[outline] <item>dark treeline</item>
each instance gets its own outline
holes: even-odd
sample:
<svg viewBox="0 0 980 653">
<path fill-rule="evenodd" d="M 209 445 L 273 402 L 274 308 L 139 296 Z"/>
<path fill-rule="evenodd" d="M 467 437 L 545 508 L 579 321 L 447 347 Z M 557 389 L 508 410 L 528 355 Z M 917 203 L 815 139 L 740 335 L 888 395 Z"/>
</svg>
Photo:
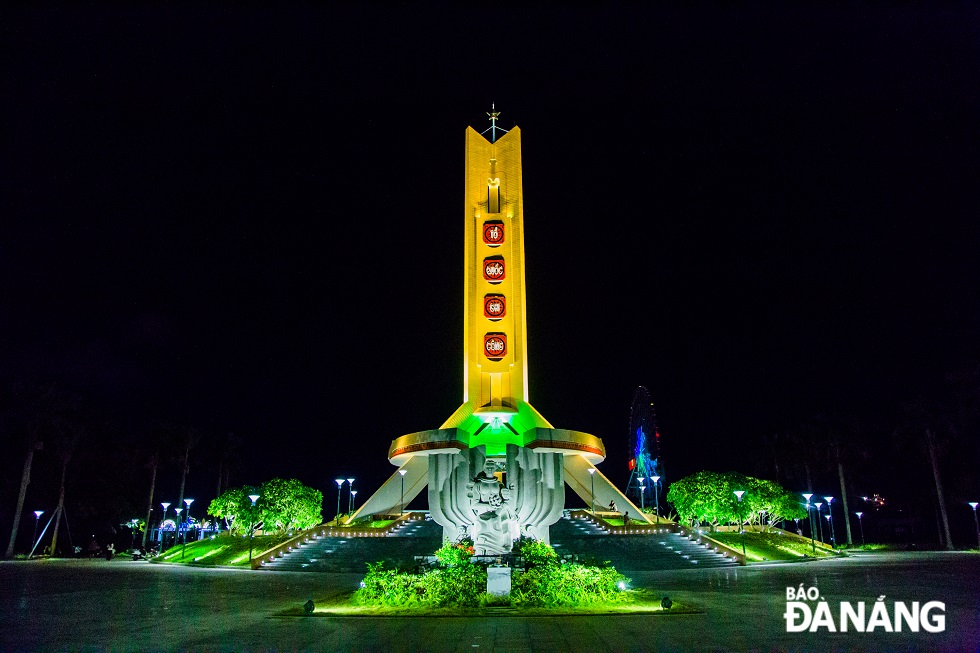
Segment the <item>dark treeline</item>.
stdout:
<svg viewBox="0 0 980 653">
<path fill-rule="evenodd" d="M 966 366 L 950 371 L 901 402 L 877 411 L 827 411 L 811 415 L 783 430 L 766 436 L 751 469 L 796 491 L 814 493 L 816 502 L 824 495 L 834 496 L 839 523 L 851 532 L 840 532 L 838 539 L 859 542 L 857 512 L 864 512 L 864 530 L 877 539 L 899 541 L 946 548 L 977 545 L 970 502 L 980 500 L 980 443 L 976 436 L 980 427 L 980 366 Z M 844 520 L 843 504 L 846 500 L 849 519 Z"/>
<path fill-rule="evenodd" d="M 248 459 L 248 442 L 225 429 L 154 418 L 141 419 L 92 400 L 77 389 L 68 390 L 56 383 L 9 381 L 0 384 L 0 432 L 6 453 L 0 460 L 0 541 L 7 555 L 29 551 L 35 526 L 34 510 L 45 511 L 37 523 L 40 532 L 60 505 L 64 517 L 51 526 L 41 542 L 38 554 L 56 540 L 57 553 L 69 553 L 72 545 L 85 547 L 93 536 L 101 543 L 129 535 L 124 523 L 140 518 L 153 527 L 160 519 L 162 500 L 176 505 L 185 498 L 195 498 L 192 515 L 201 520 L 210 501 L 229 487 L 266 480 L 261 462 Z M 903 401 L 872 411 L 824 411 L 804 417 L 784 430 L 733 445 L 733 468 L 776 481 L 791 491 L 834 496 L 838 541 L 860 541 L 855 512 L 865 513 L 863 525 L 868 539 L 900 541 L 934 547 L 975 546 L 970 502 L 980 497 L 980 443 L 976 437 L 980 423 L 980 367 L 966 366 L 923 385 Z M 388 470 L 383 456 L 378 454 L 363 464 L 379 475 Z M 327 493 L 328 509 L 335 498 L 319 479 L 303 479 Z M 870 500 L 880 494 L 884 505 Z"/>
<path fill-rule="evenodd" d="M 51 523 L 36 552 L 41 554 L 55 542 L 56 553 L 69 554 L 74 546 L 85 547 L 93 537 L 102 544 L 121 538 L 128 543 L 128 522 L 136 518 L 155 526 L 161 517 L 160 502 L 167 501 L 175 506 L 185 498 L 196 498 L 191 515 L 200 520 L 210 500 L 236 482 L 242 482 L 242 441 L 232 433 L 218 429 L 210 430 L 163 420 L 132 420 L 97 406 L 85 396 L 52 383 L 8 382 L 0 386 L 0 433 L 5 444 L 0 491 L 0 537 L 6 556 L 29 552 L 35 527 L 35 510 L 45 511 L 37 521 L 39 535 L 60 506 L 61 518 Z"/>
</svg>

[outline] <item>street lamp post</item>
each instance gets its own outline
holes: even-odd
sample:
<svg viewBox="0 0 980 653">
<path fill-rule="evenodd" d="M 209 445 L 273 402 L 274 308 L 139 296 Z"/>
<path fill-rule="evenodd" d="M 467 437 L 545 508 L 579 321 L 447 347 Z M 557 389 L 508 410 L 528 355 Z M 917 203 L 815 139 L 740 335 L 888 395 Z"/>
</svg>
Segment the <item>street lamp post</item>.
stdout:
<svg viewBox="0 0 980 653">
<path fill-rule="evenodd" d="M 590 510 L 594 516 L 595 514 L 595 503 L 594 480 L 594 475 L 597 470 L 594 467 L 587 470 L 590 476 L 591 482 L 591 503 Z"/>
<path fill-rule="evenodd" d="M 407 470 L 402 469 L 398 470 L 401 477 L 401 493 L 400 512 L 400 516 L 404 514 L 405 510 L 404 499 L 404 480 Z"/>
<path fill-rule="evenodd" d="M 135 548 L 135 542 L 136 530 L 139 523 L 138 518 L 133 518 L 126 524 L 130 527 L 131 543 L 130 548 Z"/>
<path fill-rule="evenodd" d="M 355 506 L 356 506 L 356 495 L 358 491 L 354 490 L 351 490 L 351 513 L 353 514 Z"/>
<path fill-rule="evenodd" d="M 356 480 L 353 478 L 349 478 L 345 480 L 347 480 L 349 487 L 349 507 L 348 512 L 349 514 L 353 513 L 353 494 L 350 493 L 353 491 L 353 482 Z"/>
<path fill-rule="evenodd" d="M 835 531 L 833 522 L 831 506 L 832 506 L 833 497 L 829 496 L 823 498 L 827 501 L 828 509 L 828 521 L 830 525 L 830 534 L 832 545 L 836 548 L 836 542 Z"/>
<path fill-rule="evenodd" d="M 253 551 L 254 523 L 254 509 L 256 505 L 256 501 L 261 495 L 253 494 L 248 496 L 251 502 L 249 537 L 250 541 L 249 556 L 249 561 L 251 565 Z"/>
<path fill-rule="evenodd" d="M 653 490 L 655 497 L 655 503 L 656 519 L 658 525 L 659 523 L 659 484 L 660 476 L 654 476 L 649 478 L 653 484 Z"/>
<path fill-rule="evenodd" d="M 38 524 L 40 516 L 45 512 L 42 510 L 35 510 L 34 513 L 36 518 L 35 523 L 34 534 L 32 540 L 32 547 L 30 552 L 29 557 L 30 558 L 36 546 Z"/>
<path fill-rule="evenodd" d="M 816 520 L 820 529 L 820 538 L 822 543 L 824 543 L 824 536 L 822 526 L 822 522 L 819 521 L 822 516 L 821 507 L 824 504 L 821 502 L 817 502 L 813 505 L 815 505 L 818 515 Z"/>
<path fill-rule="evenodd" d="M 859 520 L 859 524 L 861 535 L 862 547 L 865 543 L 863 528 L 863 519 L 862 521 L 863 512 L 857 512 L 855 513 Z"/>
<path fill-rule="evenodd" d="M 161 545 L 161 553 L 164 548 L 164 543 L 165 545 L 163 530 L 163 525 L 166 520 L 166 516 L 168 509 L 171 504 L 170 502 L 162 502 L 161 505 L 163 508 L 163 516 L 160 523 L 160 528 L 159 532 Z"/>
<path fill-rule="evenodd" d="M 737 490 L 733 492 L 737 496 L 739 508 L 739 523 L 741 534 L 741 538 L 743 553 L 743 563 L 747 562 L 746 557 L 746 552 L 744 540 L 745 533 L 742 527 L 742 497 L 745 491 L 741 490 Z"/>
<path fill-rule="evenodd" d="M 812 493 L 806 493 L 802 494 L 806 500 L 806 508 L 811 539 L 812 552 L 815 557 L 815 545 L 813 529 L 813 525 L 810 500 L 813 495 Z"/>
<path fill-rule="evenodd" d="M 176 517 L 176 521 L 175 540 L 174 545 L 175 547 L 179 540 L 182 523 L 181 516 L 182 508 L 175 508 Z M 186 535 L 184 540 L 186 543 Z"/>
<path fill-rule="evenodd" d="M 977 511 L 978 506 L 978 502 L 969 502 L 969 504 L 972 508 L 974 513 L 974 518 L 977 536 L 978 542 L 978 547 L 980 547 L 980 522 L 978 522 Z"/>
<path fill-rule="evenodd" d="M 185 520 L 187 522 L 188 530 L 190 526 L 190 513 L 191 505 L 194 501 L 194 499 L 184 499 L 184 503 L 186 504 Z M 185 544 L 186 542 L 187 529 L 185 529 Z"/>
<path fill-rule="evenodd" d="M 644 498 L 645 491 L 645 487 L 642 481 L 639 485 L 641 502 L 641 513 L 642 513 L 645 507 Z"/>
<path fill-rule="evenodd" d="M 184 514 L 185 525 L 181 557 L 183 560 L 186 550 L 186 542 L 189 528 L 190 524 L 190 507 L 194 500 L 195 499 L 184 499 L 184 503 L 186 504 L 186 510 Z"/>
<path fill-rule="evenodd" d="M 340 504 L 340 500 L 342 491 L 342 487 L 345 481 L 342 477 L 338 479 L 335 479 L 338 488 L 337 503 L 337 511 L 335 521 L 335 525 L 339 526 Z"/>
</svg>

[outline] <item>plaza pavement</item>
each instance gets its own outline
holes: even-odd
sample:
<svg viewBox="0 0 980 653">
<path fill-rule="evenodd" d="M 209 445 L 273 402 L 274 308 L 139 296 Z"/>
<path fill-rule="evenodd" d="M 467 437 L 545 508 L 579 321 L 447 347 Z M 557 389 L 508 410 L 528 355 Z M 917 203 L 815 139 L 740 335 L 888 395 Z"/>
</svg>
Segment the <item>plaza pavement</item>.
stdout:
<svg viewBox="0 0 980 653">
<path fill-rule="evenodd" d="M 321 574 L 190 568 L 115 560 L 63 560 L 0 562 L 0 651 L 468 651 L 477 653 L 515 651 L 603 651 L 716 650 L 899 650 L 980 651 L 980 555 L 963 553 L 859 554 L 846 559 L 728 569 L 634 573 L 632 583 L 702 610 L 697 614 L 666 616 L 485 617 L 465 618 L 282 617 L 277 615 L 310 599 L 334 596 L 354 589 L 362 576 L 353 574 Z M 939 633 L 787 633 L 783 617 L 787 587 L 814 586 L 833 605 L 840 601 L 871 602 L 883 594 L 887 601 L 943 601 L 946 605 L 946 631 Z"/>
</svg>

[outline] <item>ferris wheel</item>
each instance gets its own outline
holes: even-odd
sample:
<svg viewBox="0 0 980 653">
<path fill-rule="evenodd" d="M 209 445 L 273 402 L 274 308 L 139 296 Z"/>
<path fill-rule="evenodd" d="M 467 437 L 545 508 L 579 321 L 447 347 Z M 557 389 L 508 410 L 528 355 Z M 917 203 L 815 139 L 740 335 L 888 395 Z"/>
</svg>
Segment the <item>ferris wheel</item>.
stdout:
<svg viewBox="0 0 980 653">
<path fill-rule="evenodd" d="M 629 440 L 629 459 L 630 477 L 627 487 L 627 495 L 636 498 L 638 503 L 647 506 L 659 506 L 659 492 L 663 485 L 664 477 L 659 445 L 660 435 L 657 428 L 654 406 L 648 391 L 644 386 L 639 386 L 635 392 L 630 415 Z"/>
</svg>

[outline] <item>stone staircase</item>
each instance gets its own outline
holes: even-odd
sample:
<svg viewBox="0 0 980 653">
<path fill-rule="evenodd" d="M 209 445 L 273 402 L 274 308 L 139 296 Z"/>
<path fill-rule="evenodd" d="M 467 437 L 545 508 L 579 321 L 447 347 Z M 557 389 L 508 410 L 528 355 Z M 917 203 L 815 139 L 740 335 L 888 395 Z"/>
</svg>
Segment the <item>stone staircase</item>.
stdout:
<svg viewBox="0 0 980 653">
<path fill-rule="evenodd" d="M 653 571 L 738 566 L 737 561 L 732 556 L 719 552 L 709 543 L 700 541 L 697 536 L 672 532 L 670 528 L 644 525 L 626 533 L 613 533 L 594 520 L 574 515 L 564 517 L 551 527 L 551 543 L 560 556 L 571 556 L 580 561 L 610 562 L 620 572 L 641 571 Z"/>
<path fill-rule="evenodd" d="M 355 532 L 341 536 L 324 536 L 293 546 L 292 550 L 284 551 L 282 555 L 261 565 L 262 570 L 355 573 L 364 573 L 368 563 L 384 561 L 386 568 L 413 566 L 415 556 L 430 555 L 442 545 L 442 528 L 427 518 L 407 521 L 384 537 L 362 536 Z"/>
<path fill-rule="evenodd" d="M 551 542 L 557 553 L 587 563 L 610 563 L 622 572 L 672 570 L 737 566 L 736 558 L 717 551 L 707 542 L 701 542 L 696 534 L 682 534 L 671 530 L 677 527 L 639 525 L 630 529 L 610 528 L 578 512 L 567 514 L 551 527 Z M 387 534 L 352 531 L 343 535 L 319 536 L 295 544 L 260 565 L 263 570 L 354 573 L 364 573 L 369 562 L 385 561 L 386 568 L 415 567 L 415 556 L 429 556 L 442 545 L 442 528 L 427 516 L 423 519 L 407 520 Z"/>
</svg>

